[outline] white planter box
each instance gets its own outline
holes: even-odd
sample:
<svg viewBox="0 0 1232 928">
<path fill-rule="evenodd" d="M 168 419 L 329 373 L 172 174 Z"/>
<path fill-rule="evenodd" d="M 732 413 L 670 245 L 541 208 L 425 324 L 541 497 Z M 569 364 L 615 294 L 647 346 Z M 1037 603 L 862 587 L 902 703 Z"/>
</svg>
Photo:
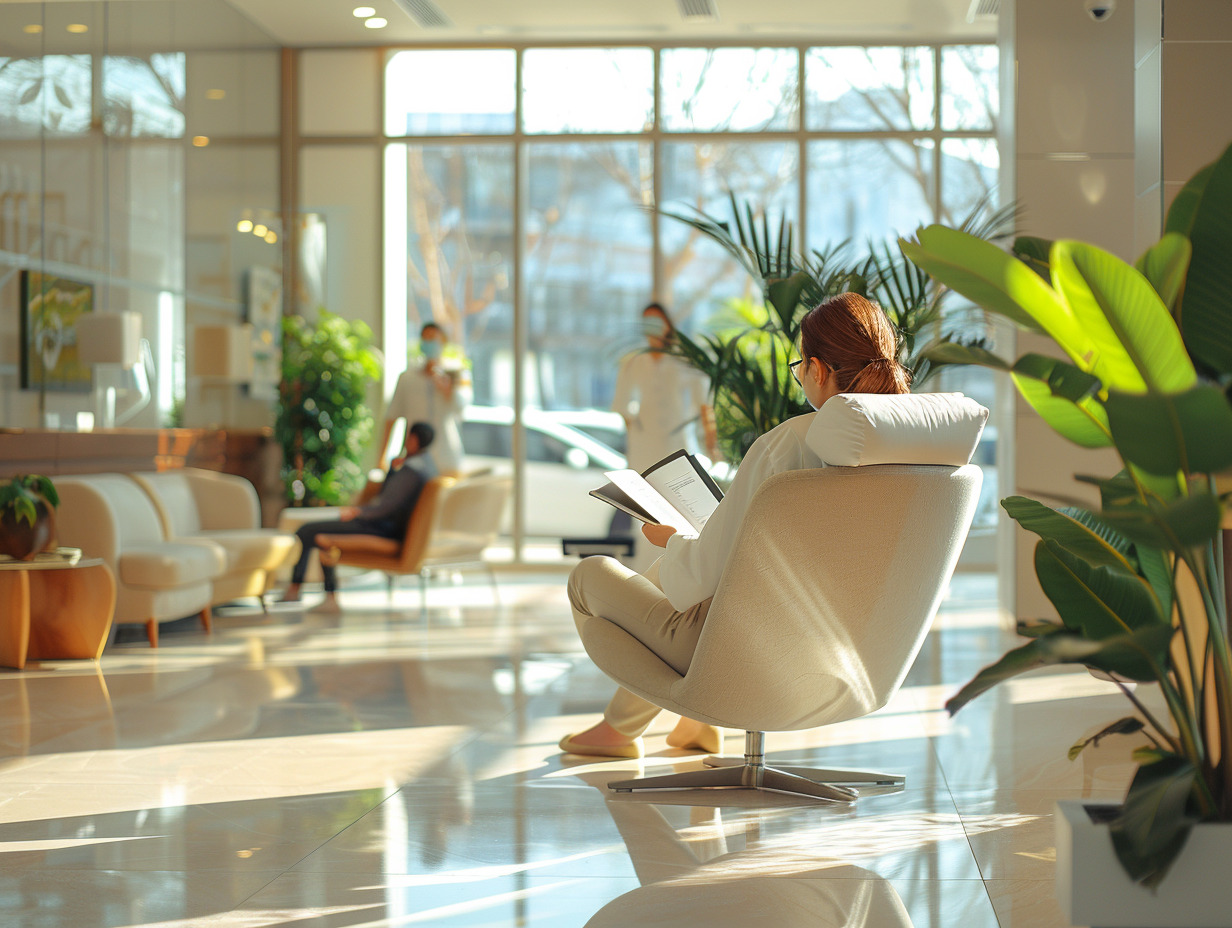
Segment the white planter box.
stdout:
<svg viewBox="0 0 1232 928">
<path fill-rule="evenodd" d="M 1232 824 L 1203 824 L 1196 827 L 1156 893 L 1131 882 L 1116 857 L 1107 824 L 1094 824 L 1085 811 L 1086 807 L 1118 805 L 1087 800 L 1066 800 L 1056 803 L 1055 828 L 1057 857 L 1056 896 L 1070 924 L 1100 928 L 1227 928 L 1232 922 Z"/>
</svg>

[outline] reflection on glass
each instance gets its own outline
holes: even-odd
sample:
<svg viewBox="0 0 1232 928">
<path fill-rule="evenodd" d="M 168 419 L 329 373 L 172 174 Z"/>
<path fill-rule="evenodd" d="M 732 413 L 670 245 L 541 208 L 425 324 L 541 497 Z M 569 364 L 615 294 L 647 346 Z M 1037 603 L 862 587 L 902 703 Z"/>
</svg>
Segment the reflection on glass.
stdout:
<svg viewBox="0 0 1232 928">
<path fill-rule="evenodd" d="M 104 104 L 103 123 L 104 132 L 109 136 L 178 138 L 183 136 L 185 127 L 185 90 L 186 56 L 182 53 L 154 54 L 147 57 L 108 56 L 103 59 L 102 83 Z"/>
<path fill-rule="evenodd" d="M 653 52 L 647 48 L 583 48 L 579 49 L 529 49 L 523 55 L 523 128 L 527 133 L 600 132 L 622 133 L 646 131 L 653 125 Z"/>
<path fill-rule="evenodd" d="M 813 249 L 849 240 L 859 249 L 870 241 L 880 244 L 932 220 L 931 193 L 934 181 L 932 141 L 926 140 L 865 139 L 861 140 L 810 142 L 808 148 L 808 241 Z"/>
<path fill-rule="evenodd" d="M 941 126 L 943 130 L 992 130 L 996 127 L 999 114 L 999 53 L 996 45 L 944 46 L 941 56 L 942 75 Z"/>
<path fill-rule="evenodd" d="M 88 55 L 47 55 L 33 58 L 0 58 L 0 138 L 37 138 L 42 131 L 57 135 L 85 134 L 89 131 L 92 107 L 92 57 Z"/>
<path fill-rule="evenodd" d="M 645 208 L 651 183 L 649 146 L 631 142 L 541 144 L 529 146 L 524 279 L 528 318 L 528 353 L 525 369 L 526 466 L 523 475 L 527 534 L 563 537 L 604 537 L 613 511 L 586 494 L 604 482 L 603 471 L 624 465 L 622 456 L 581 430 L 581 425 L 607 426 L 619 357 L 640 341 L 639 310 L 649 301 L 653 283 L 650 214 Z"/>
<path fill-rule="evenodd" d="M 810 49 L 806 59 L 806 96 L 807 128 L 811 130 L 903 130 L 932 128 L 934 121 L 934 62 L 932 49 L 927 47 L 831 47 Z"/>
<path fill-rule="evenodd" d="M 508 134 L 514 131 L 516 86 L 515 75 L 515 53 L 512 49 L 400 51 L 391 56 L 386 69 L 386 135 L 429 135 Z"/>
<path fill-rule="evenodd" d="M 798 115 L 798 52 L 794 49 L 774 48 L 664 49 L 661 56 L 661 103 L 660 126 L 667 131 L 741 131 L 796 130 Z"/>
<path fill-rule="evenodd" d="M 663 143 L 661 189 L 666 209 L 686 214 L 696 210 L 726 221 L 731 219 L 730 190 L 741 204 L 747 201 L 759 216 L 763 213 L 775 224 L 782 218 L 795 223 L 798 211 L 798 148 L 793 142 L 709 141 L 694 143 Z M 749 296 L 750 281 L 746 272 L 719 245 L 682 223 L 667 218 L 661 219 L 660 245 L 662 252 L 663 292 L 669 294 L 675 322 L 686 332 L 702 324 L 727 299 Z"/>
<path fill-rule="evenodd" d="M 996 205 L 993 195 L 998 183 L 1000 165 L 999 150 L 995 139 L 943 139 L 941 145 L 942 222 L 954 225 L 961 223 L 979 204 Z"/>
</svg>

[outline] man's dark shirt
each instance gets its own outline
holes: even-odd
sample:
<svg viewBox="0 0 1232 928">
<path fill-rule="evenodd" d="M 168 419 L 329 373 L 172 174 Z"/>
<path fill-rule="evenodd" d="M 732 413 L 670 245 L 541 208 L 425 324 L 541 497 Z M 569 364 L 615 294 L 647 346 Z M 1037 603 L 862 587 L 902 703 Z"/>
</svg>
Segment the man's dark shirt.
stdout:
<svg viewBox="0 0 1232 928">
<path fill-rule="evenodd" d="M 408 463 L 404 463 L 401 467 L 391 468 L 387 474 L 380 492 L 373 500 L 359 510 L 356 519 L 379 524 L 390 536 L 397 536 L 404 532 L 426 481 L 425 475 Z"/>
</svg>

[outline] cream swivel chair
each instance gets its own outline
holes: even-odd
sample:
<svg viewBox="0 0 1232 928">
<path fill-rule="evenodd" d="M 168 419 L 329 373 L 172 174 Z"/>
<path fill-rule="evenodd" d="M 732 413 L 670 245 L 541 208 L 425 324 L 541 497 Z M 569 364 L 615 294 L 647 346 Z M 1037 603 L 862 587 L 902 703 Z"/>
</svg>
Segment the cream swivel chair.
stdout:
<svg viewBox="0 0 1232 928">
<path fill-rule="evenodd" d="M 750 787 L 850 802 L 858 794 L 840 784 L 903 783 L 901 774 L 766 766 L 764 758 L 764 732 L 802 730 L 864 716 L 884 706 L 898 689 L 916 657 L 951 577 L 976 509 L 983 476 L 977 466 L 895 464 L 827 467 L 779 474 L 764 483 L 755 494 L 713 600 L 688 671 L 681 676 L 644 645 L 615 624 L 598 618 L 582 628 L 582 642 L 594 662 L 620 685 L 670 711 L 715 725 L 747 731 L 743 764 L 609 783 L 613 790 L 715 787 Z M 841 437 L 845 428 L 861 436 L 863 459 L 918 459 L 931 454 L 927 437 L 898 456 L 894 432 L 912 429 L 912 417 L 899 415 L 920 398 L 911 396 L 900 403 L 876 401 L 891 410 L 869 410 L 830 400 L 818 415 L 833 420 L 822 431 Z M 968 461 L 988 411 L 961 397 L 983 415 L 968 418 L 957 447 L 933 459 Z M 945 401 L 924 400 L 925 420 L 944 411 Z M 823 455 L 823 460 L 860 461 L 859 454 Z"/>
</svg>

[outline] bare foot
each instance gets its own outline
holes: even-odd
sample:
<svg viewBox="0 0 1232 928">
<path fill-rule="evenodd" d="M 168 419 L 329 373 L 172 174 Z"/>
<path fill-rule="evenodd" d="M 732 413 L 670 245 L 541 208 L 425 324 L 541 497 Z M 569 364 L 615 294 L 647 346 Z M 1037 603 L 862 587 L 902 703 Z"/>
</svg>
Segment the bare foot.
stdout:
<svg viewBox="0 0 1232 928">
<path fill-rule="evenodd" d="M 719 752 L 722 746 L 720 730 L 714 726 L 687 718 L 681 717 L 674 729 L 667 736 L 666 741 L 669 746 L 685 749 L 695 749 L 713 753 Z"/>
<path fill-rule="evenodd" d="M 631 744 L 636 740 L 617 731 L 605 721 L 601 721 L 590 728 L 571 736 L 571 740 L 579 744 L 595 746 L 626 746 Z"/>
</svg>

